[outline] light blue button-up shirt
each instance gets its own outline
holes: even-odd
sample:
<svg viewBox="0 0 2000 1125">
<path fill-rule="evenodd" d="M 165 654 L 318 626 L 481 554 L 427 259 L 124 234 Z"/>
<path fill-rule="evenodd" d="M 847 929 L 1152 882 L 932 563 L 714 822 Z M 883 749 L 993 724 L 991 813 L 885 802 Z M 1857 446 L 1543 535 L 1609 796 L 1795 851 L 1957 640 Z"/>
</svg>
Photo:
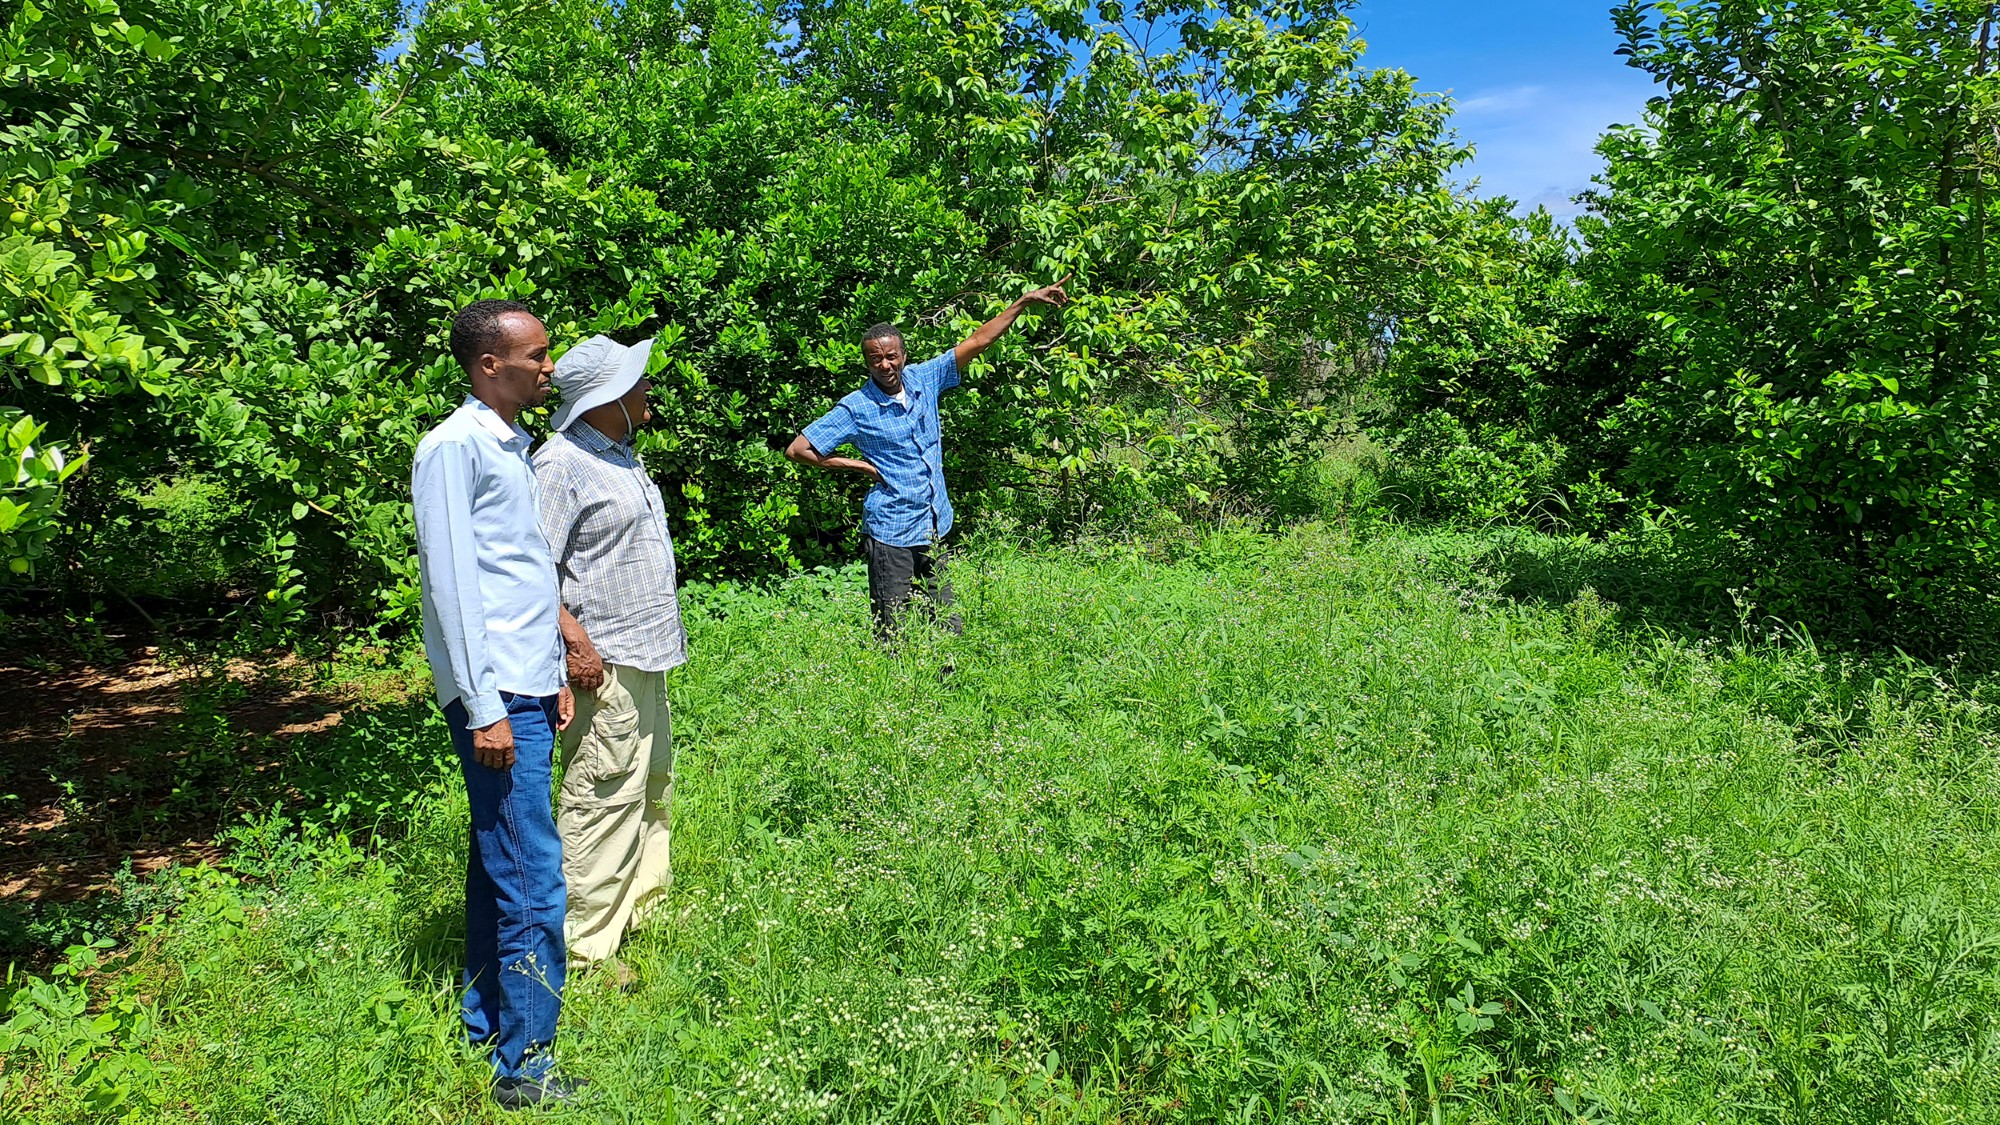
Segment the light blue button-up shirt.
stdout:
<svg viewBox="0 0 2000 1125">
<path fill-rule="evenodd" d="M 817 453 L 830 456 L 839 445 L 852 441 L 881 474 L 882 482 L 871 488 L 864 502 L 864 528 L 874 540 L 894 547 L 921 547 L 943 537 L 952 527 L 954 513 L 947 494 L 943 470 L 938 399 L 942 392 L 960 384 L 953 350 L 934 359 L 904 368 L 903 385 L 909 405 L 901 405 L 871 379 L 802 432 Z"/>
<path fill-rule="evenodd" d="M 483 728 L 508 716 L 501 692 L 540 697 L 556 694 L 567 678 L 559 628 L 556 571 L 540 525 L 535 479 L 529 455 L 530 435 L 469 395 L 459 409 L 422 438 L 415 455 L 412 478 L 425 647 L 440 708 L 462 699 L 471 729 Z"/>
</svg>

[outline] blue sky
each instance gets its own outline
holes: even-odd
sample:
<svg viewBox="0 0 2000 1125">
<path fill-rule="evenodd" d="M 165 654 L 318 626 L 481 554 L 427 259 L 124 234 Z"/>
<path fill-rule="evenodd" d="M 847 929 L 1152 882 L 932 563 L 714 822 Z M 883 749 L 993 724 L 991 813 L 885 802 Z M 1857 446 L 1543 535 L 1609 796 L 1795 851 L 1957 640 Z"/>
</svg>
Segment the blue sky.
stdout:
<svg viewBox="0 0 2000 1125">
<path fill-rule="evenodd" d="M 1650 80 L 1612 53 L 1619 44 L 1609 16 L 1612 0 L 1516 0 L 1509 4 L 1463 0 L 1363 0 L 1352 12 L 1360 35 L 1368 44 L 1364 65 L 1402 68 L 1415 76 L 1422 91 L 1451 94 L 1457 100 L 1456 127 L 1479 150 L 1466 175 L 1479 178 L 1481 194 L 1507 195 L 1528 206 L 1542 204 L 1564 219 L 1579 211 L 1567 201 L 1602 167 L 1592 148 L 1607 125 L 1636 122 L 1653 88 Z"/>
</svg>

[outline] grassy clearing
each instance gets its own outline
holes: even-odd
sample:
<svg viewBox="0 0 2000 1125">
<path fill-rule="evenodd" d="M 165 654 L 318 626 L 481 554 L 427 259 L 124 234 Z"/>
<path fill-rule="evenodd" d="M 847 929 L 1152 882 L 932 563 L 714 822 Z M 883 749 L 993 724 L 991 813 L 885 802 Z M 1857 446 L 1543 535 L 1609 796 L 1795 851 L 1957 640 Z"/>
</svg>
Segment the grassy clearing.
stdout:
<svg viewBox="0 0 2000 1125">
<path fill-rule="evenodd" d="M 869 647 L 858 574 L 812 575 L 774 592 L 692 591 L 695 660 L 672 685 L 680 758 L 674 911 L 629 948 L 645 986 L 629 998 L 580 982 L 565 1013 L 565 1065 L 597 1084 L 588 1120 L 772 1121 L 1987 1122 L 2000 1115 L 1999 689 L 1916 664 L 1838 662 L 1801 645 L 1715 643 L 1636 626 L 1594 592 L 1547 579 L 1575 549 L 1515 537 L 1506 556 L 1533 564 L 1541 597 L 1505 598 L 1491 537 L 1387 536 L 1364 543 L 1312 528 L 1281 540 L 1219 535 L 1176 556 L 979 550 L 959 567 L 966 637 L 914 636 L 894 655 Z M 444 735 L 423 707 L 402 704 L 346 723 L 324 741 L 317 800 L 377 819 L 392 842 L 367 848 L 272 821 L 237 833 L 235 871 L 173 874 L 179 908 L 114 965 L 77 965 L 17 996 L 5 1048 L 1 1113 L 23 1121 L 485 1121 L 481 1064 L 458 1045 L 452 992 L 464 810 L 437 758 Z M 337 783 L 351 755 L 368 792 L 410 794 L 368 803 Z"/>
</svg>

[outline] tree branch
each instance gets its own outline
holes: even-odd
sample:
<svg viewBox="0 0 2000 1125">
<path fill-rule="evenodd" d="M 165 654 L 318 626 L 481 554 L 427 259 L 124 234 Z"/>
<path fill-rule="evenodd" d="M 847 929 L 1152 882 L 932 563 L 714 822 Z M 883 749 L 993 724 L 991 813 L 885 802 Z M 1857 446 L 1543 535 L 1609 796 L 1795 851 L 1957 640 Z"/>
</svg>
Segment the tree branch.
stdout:
<svg viewBox="0 0 2000 1125">
<path fill-rule="evenodd" d="M 300 198 L 318 205 L 352 225 L 371 232 L 380 232 L 380 225 L 312 188 L 273 170 L 267 165 L 258 165 L 227 155 L 183 148 L 172 144 L 124 140 L 123 146 L 167 157 L 169 160 L 200 163 L 241 172 L 285 190 Z"/>
</svg>

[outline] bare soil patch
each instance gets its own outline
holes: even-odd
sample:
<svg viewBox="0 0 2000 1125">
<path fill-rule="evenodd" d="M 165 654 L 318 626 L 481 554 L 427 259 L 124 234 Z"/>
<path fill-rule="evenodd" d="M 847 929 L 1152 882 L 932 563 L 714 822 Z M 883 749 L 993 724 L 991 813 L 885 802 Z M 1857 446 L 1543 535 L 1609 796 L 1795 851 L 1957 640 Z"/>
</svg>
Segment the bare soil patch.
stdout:
<svg viewBox="0 0 2000 1125">
<path fill-rule="evenodd" d="M 214 838 L 228 804 L 223 795 L 176 792 L 185 775 L 179 767 L 202 732 L 190 729 L 191 712 L 207 708 L 238 735 L 232 751 L 256 758 L 239 764 L 256 771 L 269 767 L 289 738 L 338 725 L 354 693 L 312 686 L 309 666 L 295 657 L 199 663 L 165 657 L 156 649 L 141 649 L 122 662 L 52 667 L 30 658 L 0 656 L 0 857 L 0 900 L 67 902 L 104 890 L 128 859 L 135 873 L 146 873 L 174 863 L 215 858 Z"/>
</svg>

